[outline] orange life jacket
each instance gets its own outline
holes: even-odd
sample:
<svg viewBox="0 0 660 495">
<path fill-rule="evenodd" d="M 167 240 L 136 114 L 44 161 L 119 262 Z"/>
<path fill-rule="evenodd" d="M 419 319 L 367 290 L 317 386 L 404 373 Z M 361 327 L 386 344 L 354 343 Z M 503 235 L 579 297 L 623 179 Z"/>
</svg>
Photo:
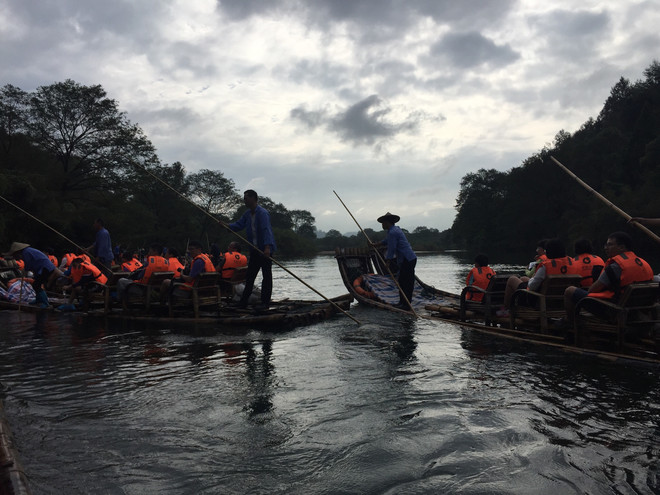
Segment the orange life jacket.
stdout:
<svg viewBox="0 0 660 495">
<path fill-rule="evenodd" d="M 610 290 L 589 293 L 588 296 L 599 298 L 612 298 L 617 297 L 624 288 L 633 283 L 640 282 L 647 282 L 652 280 L 654 275 L 653 271 L 649 264 L 644 260 L 636 256 L 632 251 L 628 251 L 607 260 L 604 270 L 615 261 L 621 269 L 621 276 L 618 286 Z"/>
<path fill-rule="evenodd" d="M 594 281 L 592 274 L 593 267 L 604 267 L 604 261 L 598 256 L 584 253 L 575 257 L 574 260 L 578 268 L 577 273 L 582 276 L 581 285 L 583 287 L 588 287 L 592 285 Z"/>
<path fill-rule="evenodd" d="M 135 258 L 132 259 L 132 260 L 125 262 L 121 265 L 121 269 L 122 271 L 133 272 L 143 266 L 141 262 Z"/>
<path fill-rule="evenodd" d="M 545 267 L 545 272 L 546 276 L 551 275 L 556 275 L 577 274 L 578 267 L 573 261 L 571 257 L 565 256 L 567 257 L 548 259 L 544 260 L 540 265 Z"/>
<path fill-rule="evenodd" d="M 63 268 L 69 268 L 74 258 L 75 259 L 77 256 L 73 253 L 65 253 L 63 256 L 63 260 L 66 259 L 66 262 Z"/>
<path fill-rule="evenodd" d="M 57 266 L 59 265 L 57 257 L 51 254 L 52 255 L 47 255 L 49 260 L 52 262 L 55 267 L 59 267 Z"/>
<path fill-rule="evenodd" d="M 230 279 L 234 274 L 236 268 L 247 266 L 248 261 L 246 256 L 238 252 L 228 252 L 224 253 L 225 262 L 222 266 L 222 279 Z"/>
<path fill-rule="evenodd" d="M 83 261 L 80 266 L 71 268 L 71 277 L 74 284 L 78 284 L 82 280 L 83 276 L 88 275 L 92 275 L 95 281 L 99 283 L 103 284 L 107 283 L 107 277 L 102 273 L 98 267 L 87 261 Z"/>
<path fill-rule="evenodd" d="M 470 285 L 481 288 L 485 290 L 488 286 L 490 279 L 495 275 L 495 271 L 489 266 L 483 267 L 473 267 L 466 278 L 466 285 Z M 478 301 L 482 301 L 484 293 L 473 291 L 468 291 L 466 295 L 466 300 Z M 474 277 L 474 281 L 470 284 L 470 279 Z"/>
<path fill-rule="evenodd" d="M 181 277 L 184 266 L 179 260 L 178 258 L 174 257 L 169 257 L 168 260 L 169 266 L 169 270 L 174 272 L 174 276 L 173 278 L 177 279 Z M 181 271 L 178 270 L 181 269 Z"/>
<path fill-rule="evenodd" d="M 204 269 L 202 273 L 209 272 L 215 272 L 216 270 L 211 260 L 208 255 L 202 253 L 193 259 L 192 264 L 198 259 L 202 259 L 204 262 Z M 193 279 L 185 282 L 185 285 L 193 287 L 194 283 Z"/>
<path fill-rule="evenodd" d="M 19 268 L 19 269 L 24 270 L 25 268 L 25 264 L 24 260 L 22 260 L 14 259 L 15 262 Z"/>
<path fill-rule="evenodd" d="M 147 284 L 152 273 L 159 272 L 170 271 L 168 260 L 161 256 L 148 256 L 146 268 L 143 277 L 136 282 L 142 284 Z"/>
</svg>

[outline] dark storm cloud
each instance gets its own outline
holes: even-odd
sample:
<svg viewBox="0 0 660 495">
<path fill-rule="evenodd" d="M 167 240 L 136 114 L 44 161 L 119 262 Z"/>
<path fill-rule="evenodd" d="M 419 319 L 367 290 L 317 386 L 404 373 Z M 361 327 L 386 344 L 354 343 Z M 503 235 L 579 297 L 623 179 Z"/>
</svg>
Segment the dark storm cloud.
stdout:
<svg viewBox="0 0 660 495">
<path fill-rule="evenodd" d="M 505 17 L 516 4 L 516 0 L 463 0 L 459 2 L 452 0 L 317 0 L 310 2 L 299 0 L 217 0 L 218 11 L 231 20 L 241 20 L 254 16 L 272 15 L 276 13 L 283 15 L 300 17 L 308 24 L 327 28 L 337 23 L 354 23 L 360 25 L 359 36 L 366 42 L 400 37 L 402 30 L 424 17 L 432 18 L 437 24 L 451 24 L 460 29 L 475 29 L 489 25 L 496 21 Z"/>
<path fill-rule="evenodd" d="M 64 25 L 69 26 L 71 35 L 81 34 L 78 29 L 83 30 L 88 38 L 94 38 L 104 31 L 129 34 L 133 40 L 142 33 L 143 39 L 147 39 L 150 28 L 158 23 L 161 12 L 159 2 L 136 2 L 129 0 L 118 0 L 111 2 L 104 0 L 87 0 L 83 2 L 76 0 L 63 0 L 47 2 L 36 2 L 21 0 L 9 0 L 7 4 L 16 21 L 20 21 L 32 27 L 31 34 L 40 35 L 39 30 L 50 31 L 56 29 L 61 34 L 60 27 Z M 161 7 L 167 11 L 167 7 L 164 3 Z"/>
<path fill-rule="evenodd" d="M 310 111 L 302 106 L 293 109 L 290 113 L 291 118 L 301 123 L 310 130 L 313 130 L 326 123 L 326 112 L 322 110 L 316 111 Z"/>
<path fill-rule="evenodd" d="M 339 134 L 344 141 L 350 141 L 356 143 L 373 144 L 377 138 L 386 138 L 392 136 L 402 129 L 409 128 L 409 124 L 392 124 L 385 121 L 385 117 L 390 113 L 391 109 L 383 106 L 379 97 L 375 95 L 371 95 L 365 99 L 351 106 L 344 112 L 333 117 L 330 124 L 330 128 Z"/>
<path fill-rule="evenodd" d="M 326 60 L 303 59 L 298 61 L 291 65 L 283 65 L 279 66 L 273 70 L 273 75 L 278 76 L 282 76 L 301 85 L 308 84 L 316 87 L 331 88 L 338 89 L 353 82 L 350 76 L 351 68 L 345 65 L 330 62 Z"/>
<path fill-rule="evenodd" d="M 372 95 L 332 115 L 326 110 L 309 111 L 302 105 L 290 111 L 290 117 L 302 124 L 310 131 L 323 126 L 340 137 L 341 141 L 350 142 L 356 145 L 371 145 L 392 138 L 401 133 L 416 131 L 420 123 L 425 120 L 444 120 L 444 117 L 431 117 L 420 111 L 411 112 L 402 122 L 392 122 L 386 118 L 393 112 L 391 108 L 385 105 L 377 95 Z"/>
<path fill-rule="evenodd" d="M 545 54 L 554 59 L 560 59 L 562 63 L 579 64 L 586 60 L 592 60 L 594 56 L 598 56 L 599 46 L 611 43 L 611 37 L 609 32 L 611 27 L 610 14 L 605 11 L 596 13 L 588 11 L 579 11 L 556 10 L 548 14 L 530 17 L 530 23 L 537 31 L 537 39 L 545 41 Z"/>
<path fill-rule="evenodd" d="M 507 45 L 498 45 L 491 40 L 476 32 L 468 32 L 464 33 L 449 33 L 429 48 L 432 59 L 438 59 L 445 61 L 458 68 L 472 68 L 485 65 L 495 68 L 508 65 L 516 61 L 521 56 Z"/>
</svg>

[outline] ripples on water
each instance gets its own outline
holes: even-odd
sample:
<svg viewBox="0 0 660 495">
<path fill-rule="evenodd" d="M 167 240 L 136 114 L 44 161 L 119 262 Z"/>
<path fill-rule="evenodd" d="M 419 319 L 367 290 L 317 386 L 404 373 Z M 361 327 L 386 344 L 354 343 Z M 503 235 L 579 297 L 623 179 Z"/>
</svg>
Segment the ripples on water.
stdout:
<svg viewBox="0 0 660 495">
<path fill-rule="evenodd" d="M 35 493 L 548 493 L 657 493 L 660 403 L 656 369 L 609 364 L 551 350 L 493 339 L 450 324 L 410 319 L 356 306 L 351 312 L 363 323 L 360 327 L 344 317 L 282 333 L 194 328 L 138 328 L 128 323 L 108 323 L 72 315 L 45 317 L 22 314 L 0 314 L 0 375 L 6 411 Z M 342 293 L 332 258 L 292 262 L 295 273 L 329 296 Z M 434 267 L 421 276 L 442 289 L 457 290 L 468 267 L 449 257 L 433 257 L 419 262 Z M 276 271 L 278 297 L 315 297 Z"/>
</svg>

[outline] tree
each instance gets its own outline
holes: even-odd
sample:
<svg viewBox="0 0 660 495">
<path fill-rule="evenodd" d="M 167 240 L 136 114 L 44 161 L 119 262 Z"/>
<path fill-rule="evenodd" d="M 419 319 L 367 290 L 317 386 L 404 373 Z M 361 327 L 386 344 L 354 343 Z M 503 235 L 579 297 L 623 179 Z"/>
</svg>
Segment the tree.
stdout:
<svg viewBox="0 0 660 495">
<path fill-rule="evenodd" d="M 198 172 L 192 174 L 188 176 L 189 194 L 194 202 L 213 214 L 220 215 L 227 217 L 232 215 L 240 205 L 242 197 L 239 194 L 232 179 L 226 178 L 222 172 L 203 169 Z"/>
<path fill-rule="evenodd" d="M 297 229 L 297 233 L 301 236 L 308 239 L 316 239 L 316 229 L 313 225 L 305 224 L 303 225 Z"/>
<path fill-rule="evenodd" d="M 123 112 L 119 112 L 116 101 L 106 97 L 106 92 L 100 85 L 84 86 L 70 80 L 41 87 L 29 97 L 28 133 L 35 144 L 52 155 L 61 166 L 62 178 L 61 191 L 91 190 L 106 191 L 114 189 L 124 173 L 136 165 L 152 165 L 158 162 L 153 146 L 139 127 L 130 123 Z"/>
<path fill-rule="evenodd" d="M 11 146 L 14 138 L 17 133 L 25 131 L 25 126 L 27 118 L 28 104 L 28 94 L 24 91 L 12 85 L 6 84 L 0 91 L 0 144 L 3 150 L 7 155 L 11 150 Z"/>
<path fill-rule="evenodd" d="M 306 231 L 315 231 L 314 227 L 315 219 L 313 215 L 309 211 L 305 210 L 290 210 L 289 212 L 293 226 L 293 228 L 296 232 L 300 233 L 302 227 Z"/>
<path fill-rule="evenodd" d="M 259 204 L 269 212 L 272 228 L 291 229 L 293 228 L 293 222 L 289 210 L 281 203 L 274 203 L 269 197 L 263 196 L 259 196 Z"/>
</svg>

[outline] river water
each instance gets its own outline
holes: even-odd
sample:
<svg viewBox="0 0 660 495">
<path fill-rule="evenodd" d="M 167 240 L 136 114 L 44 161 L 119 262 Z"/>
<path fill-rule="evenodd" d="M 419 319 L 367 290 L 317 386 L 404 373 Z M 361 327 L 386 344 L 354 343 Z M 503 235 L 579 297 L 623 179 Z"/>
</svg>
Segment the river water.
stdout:
<svg viewBox="0 0 660 495">
<path fill-rule="evenodd" d="M 656 368 L 608 363 L 485 336 L 456 325 L 410 318 L 354 305 L 351 312 L 362 324 L 341 316 L 315 325 L 282 332 L 198 328 L 136 327 L 130 324 L 87 319 L 78 315 L 44 315 L 0 313 L 0 384 L 6 412 L 33 493 L 182 494 L 285 494 L 433 494 L 440 493 L 599 494 L 660 492 L 660 393 Z M 416 271 L 425 282 L 457 293 L 470 265 L 453 255 L 422 255 Z M 314 259 L 288 261 L 286 266 L 329 298 L 345 292 L 332 256 L 320 256 Z M 283 271 L 276 268 L 274 297 L 319 298 Z"/>
</svg>

